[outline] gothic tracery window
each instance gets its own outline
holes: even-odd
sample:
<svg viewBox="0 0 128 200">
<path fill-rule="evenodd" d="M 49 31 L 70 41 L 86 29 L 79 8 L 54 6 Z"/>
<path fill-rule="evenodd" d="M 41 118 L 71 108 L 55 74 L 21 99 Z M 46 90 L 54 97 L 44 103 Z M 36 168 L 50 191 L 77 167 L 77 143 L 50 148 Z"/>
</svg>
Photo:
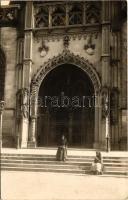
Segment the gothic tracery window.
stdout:
<svg viewBox="0 0 128 200">
<path fill-rule="evenodd" d="M 99 23 L 100 19 L 100 6 L 99 2 L 86 2 L 86 23 L 92 23 L 90 24 Z"/>
<path fill-rule="evenodd" d="M 52 18 L 52 26 L 64 26 L 66 23 L 66 19 L 65 21 L 66 17 L 66 11 L 64 6 L 57 5 L 56 7 L 53 7 Z"/>
<path fill-rule="evenodd" d="M 82 22 L 83 16 L 82 18 L 83 14 L 82 9 L 82 5 L 77 3 L 78 4 L 71 5 L 71 7 L 69 11 L 69 25 L 82 24 Z"/>
<path fill-rule="evenodd" d="M 44 27 L 48 27 L 49 21 L 49 11 L 47 6 L 43 7 L 41 7 L 37 13 L 36 12 L 35 19 L 35 26 L 39 28 Z"/>
<path fill-rule="evenodd" d="M 72 2 L 67 3 L 47 4 L 39 5 L 35 6 L 35 26 L 36 28 L 55 27 L 67 26 L 68 25 L 70 26 L 75 25 L 90 24 L 100 23 L 100 17 L 101 3 L 99 2 L 92 2 L 88 1 L 90 2 L 76 2 L 70 3 Z"/>
</svg>

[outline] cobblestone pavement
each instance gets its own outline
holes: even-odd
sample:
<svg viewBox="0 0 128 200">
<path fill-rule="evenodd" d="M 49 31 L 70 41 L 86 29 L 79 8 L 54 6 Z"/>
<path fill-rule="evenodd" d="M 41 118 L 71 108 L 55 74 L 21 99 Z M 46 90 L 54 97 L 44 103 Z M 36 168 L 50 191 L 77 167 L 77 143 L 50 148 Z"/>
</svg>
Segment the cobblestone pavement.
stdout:
<svg viewBox="0 0 128 200">
<path fill-rule="evenodd" d="M 74 174 L 49 173 L 39 172 L 27 172 L 5 171 L 1 171 L 1 194 L 2 200 L 128 200 L 128 178 L 124 177 L 108 176 L 80 175 Z"/>
</svg>

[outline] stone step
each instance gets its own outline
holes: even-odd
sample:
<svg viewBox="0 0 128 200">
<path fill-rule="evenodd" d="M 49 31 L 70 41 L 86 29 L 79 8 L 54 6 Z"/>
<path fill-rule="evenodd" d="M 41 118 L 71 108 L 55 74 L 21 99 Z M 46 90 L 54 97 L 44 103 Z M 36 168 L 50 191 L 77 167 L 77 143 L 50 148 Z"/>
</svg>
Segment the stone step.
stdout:
<svg viewBox="0 0 128 200">
<path fill-rule="evenodd" d="M 106 167 L 105 165 L 105 169 L 106 173 L 108 171 L 123 171 L 128 173 L 128 168 L 122 167 L 114 167 L 116 166 Z"/>
<path fill-rule="evenodd" d="M 6 159 L 2 159 L 1 161 L 1 165 L 3 163 L 27 163 L 25 164 L 29 163 L 27 164 L 31 163 L 44 164 L 50 164 L 48 165 L 53 164 L 59 164 L 63 162 L 56 161 L 54 160 L 52 161 L 50 161 L 46 160 L 48 161 L 43 160 L 45 161 L 41 160 L 43 161 L 33 160 L 13 160 L 9 159 L 11 160 Z M 90 162 L 80 162 L 82 161 L 76 162 L 70 160 L 63 163 L 65 164 L 66 165 L 70 165 L 68 164 L 73 165 L 71 164 L 76 165 L 89 165 L 92 163 Z"/>
<path fill-rule="evenodd" d="M 103 174 L 110 175 L 123 175 L 128 176 L 128 173 L 125 171 L 112 171 L 110 170 L 106 172 Z"/>
<path fill-rule="evenodd" d="M 30 169 L 30 167 L 34 168 L 38 167 L 43 168 L 44 167 L 49 168 L 53 167 L 51 168 L 58 168 L 58 169 L 62 168 L 67 169 L 65 168 L 72 169 L 80 168 L 80 166 L 78 165 L 65 165 L 64 163 L 56 164 L 49 165 L 45 164 L 43 164 L 33 163 L 35 164 L 31 163 L 27 164 L 23 163 L 9 163 L 9 166 L 8 163 L 2 163 L 3 164 L 0 166 L 4 167 L 5 166 L 20 167 L 18 166 L 22 167 L 20 166 L 25 167 L 29 167 Z M 85 166 L 88 167 L 90 168 L 90 166 Z"/>
<path fill-rule="evenodd" d="M 41 155 L 33 154 L 15 154 L 3 153 L 1 156 L 1 169 L 4 170 L 10 170 L 17 171 L 15 170 L 24 171 L 37 171 L 52 172 L 73 173 L 77 173 L 86 174 L 84 173 L 90 174 L 90 168 L 95 156 L 89 155 L 90 156 L 84 155 L 86 156 L 76 155 L 68 155 L 66 162 L 62 162 L 56 161 L 56 155 L 45 154 Z M 105 156 L 103 157 L 104 169 L 104 173 L 107 174 L 124 175 L 128 175 L 128 157 Z"/>
<path fill-rule="evenodd" d="M 1 166 L 9 166 L 7 165 L 12 166 L 34 166 L 32 167 L 38 166 L 42 166 L 40 167 L 44 166 L 49 167 L 49 166 L 56 167 L 60 168 L 61 167 L 72 168 L 79 167 L 77 168 L 82 167 L 89 167 L 89 168 L 91 167 L 91 163 L 80 163 L 82 164 L 74 163 L 76 164 L 72 163 L 58 162 L 47 163 L 46 161 L 46 163 L 42 162 L 43 163 L 33 162 L 1 162 Z M 128 166 L 120 165 L 122 166 L 114 165 L 108 165 L 104 164 L 105 169 L 118 169 L 128 171 Z"/>
<path fill-rule="evenodd" d="M 2 153 L 1 156 L 1 158 L 6 157 L 11 157 L 11 158 L 15 157 L 19 157 L 22 158 L 20 157 L 24 158 L 23 157 L 27 158 L 25 157 L 34 158 L 32 157 L 37 158 L 53 158 L 57 155 L 55 154 L 56 155 L 45 154 L 47 155 L 43 154 L 41 155 L 37 154 L 39 155 L 35 154 L 12 154 Z M 121 160 L 123 161 L 124 160 L 128 161 L 128 157 L 123 157 L 107 156 L 103 156 L 104 161 L 105 160 L 107 159 L 112 160 L 117 160 L 115 161 Z M 84 158 L 89 159 L 94 159 L 95 156 L 88 156 L 84 155 L 86 156 L 74 155 L 69 155 L 67 156 L 71 159 L 77 159 L 75 158 L 80 159 L 86 159 Z"/>
<path fill-rule="evenodd" d="M 52 169 L 54 168 L 49 168 L 43 167 L 45 168 L 41 167 L 30 167 L 32 168 L 28 167 L 22 167 L 18 166 L 20 167 L 14 166 L 2 166 L 1 169 L 2 170 L 18 171 L 33 171 L 38 172 L 36 171 L 41 172 L 56 172 L 65 173 L 69 173 L 84 174 L 85 172 L 85 171 L 81 169 L 67 169 L 63 168 L 65 169 L 57 168 Z"/>
<path fill-rule="evenodd" d="M 56 158 L 55 156 L 51 156 L 49 155 L 50 156 L 45 155 L 47 156 L 41 156 L 43 157 L 39 156 L 40 157 L 34 156 L 36 157 L 26 156 L 27 157 L 23 156 L 24 157 L 20 156 L 3 156 L 2 154 L 1 159 L 1 160 L 4 159 L 15 159 L 16 161 L 16 159 L 20 160 L 18 159 L 27 160 L 51 160 L 51 161 L 56 159 Z M 79 160 L 84 162 L 88 161 L 93 162 L 94 158 L 95 157 L 83 157 L 85 158 L 81 157 L 74 157 L 68 156 L 67 160 L 70 160 L 79 161 Z M 120 163 L 124 163 L 122 162 L 128 163 L 128 160 L 126 159 L 118 159 L 120 158 L 115 159 L 114 157 L 114 159 L 110 158 L 112 159 L 107 158 L 103 158 L 103 162 L 111 162 Z"/>
<path fill-rule="evenodd" d="M 76 170 L 72 169 L 71 170 L 67 169 L 61 169 L 45 168 L 32 168 L 16 167 L 12 167 L 9 166 L 5 167 L 1 167 L 1 170 L 8 171 L 24 171 L 39 172 L 47 172 L 62 173 L 71 173 L 75 174 L 73 173 L 78 174 L 90 174 L 90 170 L 76 169 L 78 170 L 74 169 Z M 124 171 L 112 171 L 110 170 L 103 173 L 106 175 L 123 175 L 128 176 L 128 173 Z"/>
<path fill-rule="evenodd" d="M 59 164 L 62 162 L 54 161 L 56 160 L 50 161 L 46 160 L 48 161 L 42 160 L 43 161 L 37 160 L 29 160 L 25 159 L 27 160 L 15 159 L 16 160 L 12 159 L 9 159 L 5 158 L 7 159 L 2 159 L 1 162 L 1 164 L 6 163 L 10 164 L 11 163 L 15 163 L 15 164 L 19 163 L 30 164 L 28 163 L 33 164 L 48 164 L 46 165 L 53 164 Z M 84 162 L 80 161 L 78 163 L 78 161 L 76 162 L 71 160 L 67 160 L 65 163 L 65 165 L 73 165 L 71 164 L 75 165 L 79 165 L 81 166 L 88 165 L 90 166 L 92 162 L 87 162 L 89 161 Z M 124 163 L 118 163 L 110 162 L 112 163 L 108 162 L 104 162 L 104 165 L 107 166 L 111 166 L 124 167 L 128 167 L 128 163 L 122 162 Z"/>
</svg>

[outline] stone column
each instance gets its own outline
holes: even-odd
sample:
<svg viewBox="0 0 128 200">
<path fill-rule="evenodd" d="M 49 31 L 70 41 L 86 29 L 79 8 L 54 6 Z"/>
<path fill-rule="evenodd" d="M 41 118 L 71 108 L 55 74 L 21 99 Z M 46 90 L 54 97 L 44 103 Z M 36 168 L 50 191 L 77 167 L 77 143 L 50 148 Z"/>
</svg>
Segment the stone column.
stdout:
<svg viewBox="0 0 128 200">
<path fill-rule="evenodd" d="M 121 115 L 121 113 L 119 107 L 115 105 L 120 105 L 118 104 L 119 100 L 119 95 L 121 94 L 117 92 L 118 90 L 119 91 L 121 83 L 120 82 L 121 73 L 120 68 L 120 35 L 119 25 L 114 25 L 114 28 L 112 25 L 111 42 L 111 66 L 112 70 L 111 87 L 112 87 L 111 92 L 111 99 L 113 102 L 112 97 L 114 100 L 114 95 L 116 95 L 116 91 L 118 94 L 117 95 L 117 102 L 114 103 L 114 105 L 111 105 L 111 111 L 110 115 L 111 123 L 111 135 L 112 147 L 114 150 L 119 149 L 119 144 L 121 129 L 121 125 L 119 120 Z M 119 14 L 118 7 L 113 6 L 115 7 L 113 9 L 115 13 L 116 11 L 116 15 L 113 16 L 113 21 L 115 21 L 115 20 Z M 116 116 L 117 119 L 119 119 L 114 122 L 113 117 L 114 116 Z M 115 2 L 114 3 L 115 5 Z"/>
<path fill-rule="evenodd" d="M 102 95 L 106 95 L 105 96 L 102 102 L 103 102 L 102 107 L 103 113 L 106 108 L 104 107 L 106 106 L 105 101 L 109 100 L 110 99 L 109 97 L 110 79 L 110 2 L 108 1 L 103 1 L 102 4 L 102 57 L 101 55 L 102 61 L 102 87 L 103 87 L 102 91 Z M 109 107 L 108 105 L 107 109 L 108 114 L 103 117 L 103 114 L 102 117 L 102 129 L 101 133 L 99 137 L 101 145 L 101 148 L 106 150 L 107 143 L 105 142 L 107 141 L 106 136 L 110 135 L 110 118 L 109 111 Z M 109 102 L 108 102 L 107 102 L 108 104 L 109 106 Z"/>
<path fill-rule="evenodd" d="M 2 147 L 2 129 L 3 115 L 4 105 L 4 101 L 0 101 L 0 150 Z"/>
<path fill-rule="evenodd" d="M 26 148 L 27 146 L 28 135 L 29 123 L 29 90 L 25 88 L 22 88 L 21 90 L 21 94 L 20 99 L 21 97 L 20 101 L 21 100 L 20 110 L 21 116 L 21 127 L 20 132 L 21 130 L 20 141 L 20 147 L 22 148 Z"/>
<path fill-rule="evenodd" d="M 21 124 L 22 119 L 21 114 L 21 103 L 22 99 L 21 94 L 22 83 L 23 67 L 23 39 L 22 37 L 18 37 L 17 42 L 17 57 L 16 74 L 16 86 L 17 90 L 16 99 L 16 124 L 15 122 L 16 126 L 15 128 L 16 132 L 16 147 L 19 148 L 20 148 L 21 140 L 21 128 L 22 122 Z"/>
<path fill-rule="evenodd" d="M 121 130 L 121 120 L 120 122 L 121 111 L 119 108 L 120 94 L 118 91 L 120 90 L 121 84 L 121 79 L 120 60 L 120 54 L 121 50 L 120 41 L 121 36 L 120 33 L 120 14 L 121 10 L 119 2 L 113 1 L 111 3 L 111 70 L 112 68 L 111 73 L 112 74 L 111 81 L 111 87 L 112 87 L 110 95 L 111 99 L 110 97 L 111 104 L 110 102 L 111 108 L 110 106 L 111 112 L 110 110 L 111 129 L 111 143 L 112 147 L 114 150 L 119 149 L 119 145 Z"/>
<path fill-rule="evenodd" d="M 95 109 L 95 119 L 94 124 L 95 122 L 94 133 L 94 143 L 93 147 L 97 149 L 100 148 L 100 143 L 101 143 L 100 139 L 101 131 L 101 98 L 100 91 L 96 91 L 95 94 L 93 101 L 94 102 L 93 104 L 95 105 L 93 105 Z"/>
<path fill-rule="evenodd" d="M 32 1 L 28 1 L 26 2 L 25 15 L 25 22 L 24 39 L 24 53 L 23 62 L 22 79 L 22 90 L 26 89 L 28 90 L 28 94 L 30 94 L 30 90 L 31 76 L 32 58 L 32 45 L 33 35 L 32 31 L 33 25 L 33 3 Z M 21 147 L 27 147 L 28 140 L 29 122 L 29 107 L 28 109 L 28 117 L 25 117 L 22 113 L 21 120 Z M 29 100 L 29 95 L 28 98 Z M 25 107 L 24 108 L 25 110 Z"/>
<path fill-rule="evenodd" d="M 30 101 L 30 128 L 29 132 L 28 147 L 31 148 L 36 147 L 36 128 L 37 116 L 38 102 L 38 98 L 37 94 L 38 86 L 36 82 L 33 82 L 32 85 L 32 91 Z"/>
</svg>

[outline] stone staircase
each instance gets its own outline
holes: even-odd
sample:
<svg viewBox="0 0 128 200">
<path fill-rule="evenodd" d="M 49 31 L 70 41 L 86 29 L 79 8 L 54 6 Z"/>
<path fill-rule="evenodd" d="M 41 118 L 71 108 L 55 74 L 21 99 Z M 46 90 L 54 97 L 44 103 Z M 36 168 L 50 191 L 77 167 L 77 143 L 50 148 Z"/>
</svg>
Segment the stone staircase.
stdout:
<svg viewBox="0 0 128 200">
<path fill-rule="evenodd" d="M 94 156 L 90 155 L 89 156 L 85 155 L 86 156 L 76 155 L 69 155 L 66 161 L 67 162 L 62 162 L 56 161 L 55 155 L 46 154 L 40 155 L 42 154 L 26 154 L 6 153 L 2 153 L 1 156 L 1 170 L 23 171 L 50 172 L 72 173 L 79 174 L 89 174 L 90 172 L 90 166 L 94 159 Z M 107 155 L 109 156 L 103 156 L 103 160 L 105 169 L 104 174 L 111 175 L 128 175 L 128 157 L 117 157 L 111 156 Z"/>
</svg>

